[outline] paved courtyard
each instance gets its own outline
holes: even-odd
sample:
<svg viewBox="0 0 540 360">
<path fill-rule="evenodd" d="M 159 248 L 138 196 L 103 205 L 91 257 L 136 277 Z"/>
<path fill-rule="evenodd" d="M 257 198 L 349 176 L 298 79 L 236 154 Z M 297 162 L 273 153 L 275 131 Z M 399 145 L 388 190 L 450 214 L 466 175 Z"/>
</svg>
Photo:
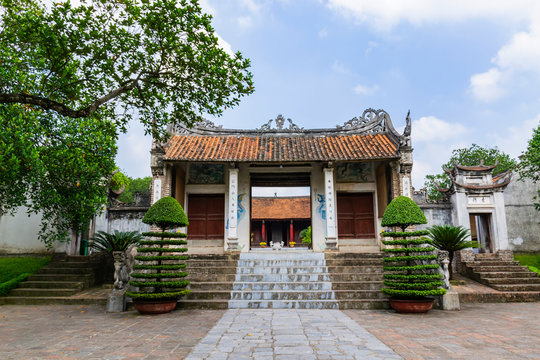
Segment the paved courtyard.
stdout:
<svg viewBox="0 0 540 360">
<path fill-rule="evenodd" d="M 121 314 L 106 314 L 100 306 L 0 306 L 0 359 L 185 359 L 201 359 L 214 351 L 215 358 L 240 359 L 244 358 L 265 359 L 378 359 L 382 358 L 427 359 L 540 359 L 540 303 L 511 303 L 507 304 L 464 304 L 461 311 L 453 312 L 434 310 L 426 315 L 401 315 L 391 311 L 279 310 L 232 310 L 228 311 L 208 310 L 176 311 L 170 314 L 155 316 L 141 316 L 132 311 Z"/>
</svg>

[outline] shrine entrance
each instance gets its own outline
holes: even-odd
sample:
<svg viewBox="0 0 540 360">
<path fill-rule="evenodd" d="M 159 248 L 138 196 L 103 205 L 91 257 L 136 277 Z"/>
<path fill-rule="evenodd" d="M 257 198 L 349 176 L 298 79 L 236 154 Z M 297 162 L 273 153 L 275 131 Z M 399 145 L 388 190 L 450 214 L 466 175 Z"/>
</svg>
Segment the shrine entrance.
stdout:
<svg viewBox="0 0 540 360">
<path fill-rule="evenodd" d="M 251 175 L 251 238 L 250 242 L 251 248 L 269 248 L 272 243 L 282 243 L 285 248 L 307 248 L 300 237 L 300 232 L 311 225 L 310 173 L 257 173 Z"/>
</svg>

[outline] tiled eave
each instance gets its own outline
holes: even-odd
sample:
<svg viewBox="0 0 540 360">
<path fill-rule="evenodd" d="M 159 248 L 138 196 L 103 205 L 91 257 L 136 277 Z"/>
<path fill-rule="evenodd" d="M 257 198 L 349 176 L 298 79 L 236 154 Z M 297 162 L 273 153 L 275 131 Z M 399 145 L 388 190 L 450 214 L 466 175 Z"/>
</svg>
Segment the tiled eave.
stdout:
<svg viewBox="0 0 540 360">
<path fill-rule="evenodd" d="M 232 162 L 291 162 L 314 161 L 350 161 L 361 160 L 394 159 L 399 158 L 398 144 L 388 134 L 379 133 L 377 134 L 323 135 L 319 136 L 309 135 L 260 136 L 204 135 L 185 134 L 173 135 L 165 147 L 164 161 Z"/>
</svg>

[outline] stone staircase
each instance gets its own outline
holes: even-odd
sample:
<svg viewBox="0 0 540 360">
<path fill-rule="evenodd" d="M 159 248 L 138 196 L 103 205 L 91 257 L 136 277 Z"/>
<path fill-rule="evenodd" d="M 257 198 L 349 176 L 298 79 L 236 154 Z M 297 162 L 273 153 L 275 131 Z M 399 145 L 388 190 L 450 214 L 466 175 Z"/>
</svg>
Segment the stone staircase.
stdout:
<svg viewBox="0 0 540 360">
<path fill-rule="evenodd" d="M 525 266 L 520 266 L 518 261 L 502 259 L 495 254 L 476 254 L 474 261 L 464 263 L 464 274 L 468 277 L 501 292 L 492 294 L 492 301 L 513 302 L 540 301 L 540 277 Z"/>
<path fill-rule="evenodd" d="M 34 305 L 43 304 L 70 304 L 93 303 L 104 303 L 104 301 L 93 301 L 93 299 L 81 297 L 74 297 L 72 296 L 103 281 L 103 257 L 99 256 L 88 257 L 82 256 L 57 256 L 45 267 L 39 270 L 22 282 L 5 297 L 1 298 L 1 302 L 5 304 L 30 304 Z"/>
<path fill-rule="evenodd" d="M 325 258 L 323 253 L 316 253 L 309 251 L 287 249 L 279 251 L 255 251 L 240 254 L 235 280 L 229 303 L 229 308 L 283 308 L 306 309 L 337 309 L 338 305 L 331 283 Z"/>
<path fill-rule="evenodd" d="M 236 274 L 239 256 L 238 254 L 212 255 L 202 255 L 190 254 L 186 270 L 189 274 L 186 279 L 190 281 L 190 287 L 191 293 L 179 301 L 177 308 L 219 309 L 227 309 Z"/>
<path fill-rule="evenodd" d="M 389 303 L 387 298 L 381 291 L 383 283 L 383 262 L 381 253 L 326 253 L 326 262 L 332 285 L 340 309 L 384 309 L 389 308 Z"/>
</svg>

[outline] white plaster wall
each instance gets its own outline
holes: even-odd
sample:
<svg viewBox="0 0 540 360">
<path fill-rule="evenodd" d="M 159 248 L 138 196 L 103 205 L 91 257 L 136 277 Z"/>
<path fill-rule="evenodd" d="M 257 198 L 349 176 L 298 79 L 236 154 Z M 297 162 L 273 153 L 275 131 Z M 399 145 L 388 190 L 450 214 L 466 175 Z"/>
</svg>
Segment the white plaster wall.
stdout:
<svg viewBox="0 0 540 360">
<path fill-rule="evenodd" d="M 318 164 L 313 164 L 311 175 L 311 200 L 312 234 L 312 242 L 313 250 L 319 252 L 324 250 L 326 246 L 326 221 L 321 218 L 320 203 L 317 195 L 322 195 L 323 197 L 325 193 L 324 182 L 324 173 L 323 175 L 322 165 Z"/>
<path fill-rule="evenodd" d="M 43 253 L 51 251 L 62 252 L 65 248 L 65 244 L 59 244 L 52 250 L 48 250 L 42 242 L 38 240 L 38 234 L 40 227 L 41 215 L 35 214 L 27 215 L 27 209 L 21 206 L 17 211 L 14 216 L 8 215 L 0 215 L 0 253 L 9 254 L 38 253 Z"/>
</svg>

